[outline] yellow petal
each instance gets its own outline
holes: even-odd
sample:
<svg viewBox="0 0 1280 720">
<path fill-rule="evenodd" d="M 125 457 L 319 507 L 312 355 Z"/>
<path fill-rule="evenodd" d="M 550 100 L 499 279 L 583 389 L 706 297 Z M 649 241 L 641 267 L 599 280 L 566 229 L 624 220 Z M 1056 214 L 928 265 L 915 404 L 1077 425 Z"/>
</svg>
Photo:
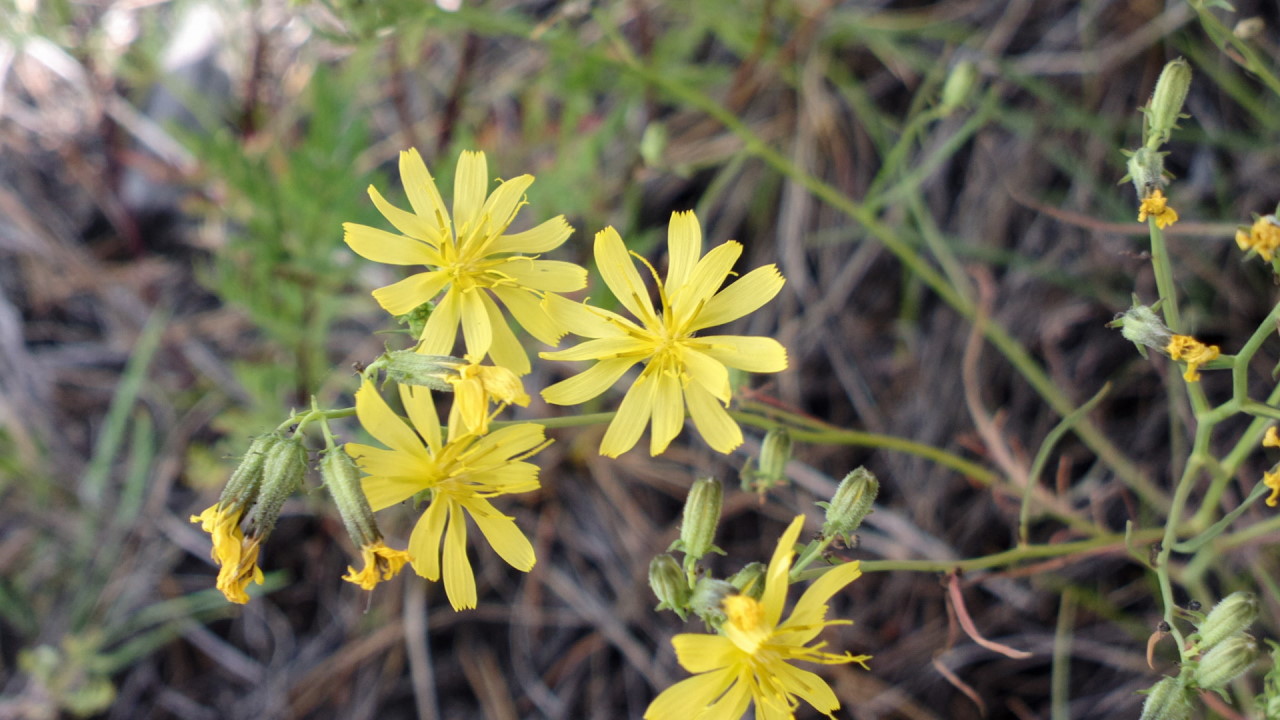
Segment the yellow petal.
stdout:
<svg viewBox="0 0 1280 720">
<path fill-rule="evenodd" d="M 650 419 L 657 385 L 650 377 L 642 373 L 633 386 L 629 389 L 607 429 L 600 447 L 600 454 L 609 457 L 615 457 L 630 450 L 638 441 Z"/>
<path fill-rule="evenodd" d="M 400 153 L 399 166 L 401 181 L 414 212 L 428 223 L 435 225 L 438 217 L 448 224 L 448 215 L 441 197 L 435 183 L 418 152 L 414 147 Z M 447 225 L 440 229 L 444 235 L 450 234 Z"/>
<path fill-rule="evenodd" d="M 779 372 L 787 368 L 787 356 L 785 348 L 777 341 L 771 338 L 755 336 L 717 335 L 713 336 L 701 336 L 694 339 L 691 344 L 714 359 L 725 365 L 750 372 Z"/>
<path fill-rule="evenodd" d="M 564 329 L 549 316 L 541 303 L 541 299 L 529 291 L 519 288 L 502 286 L 492 288 L 493 292 L 511 313 L 519 325 L 540 341 L 550 345 L 555 345 L 564 334 Z"/>
<path fill-rule="evenodd" d="M 764 622 L 765 626 L 772 628 L 777 626 L 780 619 L 788 588 L 791 563 L 795 552 L 794 548 L 804 524 L 804 515 L 798 515 L 789 525 L 780 538 L 767 568 L 763 593 L 760 601 L 763 606 L 765 615 Z"/>
<path fill-rule="evenodd" d="M 433 453 L 439 452 L 442 445 L 439 417 L 432 394 L 428 388 L 405 385 L 399 385 L 399 392 L 401 401 L 415 429 L 427 442 Z"/>
<path fill-rule="evenodd" d="M 365 380 L 355 396 L 357 416 L 362 426 L 377 440 L 392 449 L 405 452 L 421 454 L 422 445 L 417 436 L 401 418 L 394 414 L 370 381 Z"/>
<path fill-rule="evenodd" d="M 646 326 L 656 326 L 657 321 L 649 296 L 649 292 L 642 280 L 621 238 L 611 225 L 598 233 L 595 240 L 595 256 L 598 270 L 607 285 L 621 304 L 625 307 Z"/>
<path fill-rule="evenodd" d="M 456 342 L 461 308 L 460 294 L 454 286 L 450 288 L 438 305 L 434 308 L 423 329 L 420 345 L 417 349 L 419 353 L 431 355 L 445 355 L 450 354 Z"/>
<path fill-rule="evenodd" d="M 606 360 L 626 357 L 631 358 L 633 362 L 651 356 L 656 349 L 653 342 L 629 336 L 592 339 L 570 348 L 563 350 L 540 353 L 540 358 L 558 361 L 576 361 L 596 359 Z"/>
<path fill-rule="evenodd" d="M 474 472 L 469 475 L 470 479 L 494 495 L 503 494 L 516 494 L 537 490 L 540 486 L 538 479 L 539 470 L 538 466 L 527 462 L 511 462 L 507 460 L 502 465 L 487 470 Z"/>
<path fill-rule="evenodd" d="M 688 282 L 702 253 L 702 234 L 697 218 L 693 211 L 673 213 L 670 220 L 668 234 L 668 267 L 665 284 L 665 288 L 668 294 L 674 294 Z"/>
<path fill-rule="evenodd" d="M 548 403 L 560 405 L 575 405 L 600 395 L 608 389 L 631 367 L 639 360 L 629 358 L 615 358 L 601 361 L 585 371 L 542 390 L 542 397 Z"/>
<path fill-rule="evenodd" d="M 381 307 L 391 314 L 397 316 L 407 314 L 422 304 L 433 299 L 450 280 L 449 275 L 441 270 L 416 274 L 387 286 L 374 290 L 372 294 Z"/>
<path fill-rule="evenodd" d="M 487 305 L 493 302 L 483 290 L 476 288 L 460 292 L 461 304 L 461 321 L 467 354 L 479 358 L 487 355 L 492 343 L 493 332 Z"/>
<path fill-rule="evenodd" d="M 786 622 L 781 625 L 779 629 L 802 628 L 812 628 L 812 634 L 807 637 L 803 634 L 793 640 L 798 644 L 804 643 L 816 636 L 820 630 L 828 609 L 827 603 L 832 596 L 861 576 L 860 562 L 852 561 L 830 569 L 805 590 Z"/>
<path fill-rule="evenodd" d="M 721 287 L 742 252 L 742 245 L 734 241 L 728 241 L 708 252 L 696 265 L 687 283 L 680 289 L 669 294 L 672 311 L 682 325 L 692 319 L 694 313 L 701 314 L 700 309 Z"/>
<path fill-rule="evenodd" d="M 767 265 L 751 271 L 710 298 L 689 327 L 690 331 L 721 325 L 742 317 L 758 309 L 775 297 L 786 282 L 774 265 Z"/>
<path fill-rule="evenodd" d="M 685 389 L 685 396 L 690 414 L 699 433 L 711 448 L 726 455 L 742 443 L 741 430 L 724 408 L 723 404 L 712 395 L 698 382 L 692 382 Z"/>
<path fill-rule="evenodd" d="M 477 596 L 474 575 L 466 551 L 466 520 L 462 509 L 450 502 L 448 522 L 445 533 L 443 557 L 443 580 L 449 601 L 454 610 L 471 609 L 476 608 Z"/>
<path fill-rule="evenodd" d="M 492 342 L 489 352 L 494 364 L 505 368 L 518 375 L 524 375 L 531 371 L 531 366 L 523 345 L 517 338 L 496 304 L 490 303 L 485 307 L 489 315 L 492 334 Z"/>
<path fill-rule="evenodd" d="M 473 469 L 482 468 L 486 463 L 496 466 L 505 465 L 509 458 L 525 453 L 542 443 L 545 438 L 545 427 L 535 423 L 520 423 L 500 428 L 478 439 L 472 447 L 468 460 Z"/>
<path fill-rule="evenodd" d="M 426 217 L 405 211 L 388 202 L 374 186 L 370 185 L 368 189 L 368 193 L 375 206 L 388 221 L 399 231 L 403 234 L 429 244 L 434 248 L 438 250 L 442 237 L 441 229 L 436 225 L 437 219 L 433 217 Z"/>
<path fill-rule="evenodd" d="M 722 403 L 728 403 L 732 394 L 728 371 L 724 364 L 695 348 L 701 346 L 696 340 L 683 350 L 681 357 L 686 371 L 692 380 L 700 385 L 714 397 Z"/>
<path fill-rule="evenodd" d="M 475 232 L 480 210 L 483 206 L 489 181 L 487 170 L 487 161 L 484 152 L 464 151 L 459 158 L 455 175 L 453 210 L 453 219 L 457 236 L 461 240 L 464 236 Z"/>
<path fill-rule="evenodd" d="M 573 292 L 586 287 L 587 273 L 585 268 L 570 262 L 534 259 L 523 256 L 516 256 L 494 269 L 508 275 L 520 286 L 546 292 Z"/>
<path fill-rule="evenodd" d="M 487 221 L 485 234 L 492 239 L 505 230 L 512 221 L 519 208 L 525 193 L 534 180 L 532 175 L 525 174 L 505 181 L 486 199 L 480 213 Z M 493 252 L 491 245 L 486 252 Z"/>
<path fill-rule="evenodd" d="M 840 707 L 840 703 L 832 690 L 822 678 L 810 671 L 782 662 L 771 664 L 772 669 L 777 673 L 777 678 L 786 692 L 798 696 L 822 713 L 830 716 L 832 712 Z"/>
<path fill-rule="evenodd" d="M 657 696 L 645 711 L 644 720 L 691 720 L 699 717 L 698 712 L 708 706 L 734 683 L 735 676 L 731 669 L 696 675 L 681 681 L 668 688 Z M 740 718 L 741 712 L 737 716 L 729 715 L 717 715 L 711 717 L 720 718 Z"/>
<path fill-rule="evenodd" d="M 479 498 L 474 498 L 465 505 L 481 532 L 497 554 L 511 566 L 523 572 L 527 572 L 534 566 L 536 559 L 533 546 L 511 518 L 500 513 L 486 500 Z"/>
<path fill-rule="evenodd" d="M 750 676 L 749 671 L 739 671 L 735 683 L 731 679 L 727 692 L 698 715 L 699 720 L 717 718 L 741 718 L 746 711 L 752 699 L 753 686 L 749 681 Z M 756 720 L 795 720 L 789 712 L 785 713 L 780 717 L 765 714 L 757 702 Z M 721 672 L 733 672 L 731 668 Z"/>
<path fill-rule="evenodd" d="M 640 332 L 639 328 L 632 322 L 615 313 L 583 303 L 575 302 L 554 294 L 547 294 L 542 302 L 545 311 L 556 323 L 571 333 L 590 338 L 612 337 L 627 334 L 628 328 Z"/>
<path fill-rule="evenodd" d="M 343 224 L 344 232 L 344 242 L 357 254 L 371 261 L 396 265 L 438 265 L 441 257 L 432 247 L 422 241 L 363 225 L 348 222 Z"/>
<path fill-rule="evenodd" d="M 680 380 L 675 376 L 665 373 L 658 373 L 654 380 L 655 384 L 650 441 L 650 456 L 659 456 L 679 433 L 683 426 L 685 416 L 683 395 Z"/>
<path fill-rule="evenodd" d="M 703 673 L 727 667 L 743 657 L 741 651 L 727 638 L 722 635 L 695 633 L 681 633 L 671 640 L 681 667 L 692 673 Z"/>
<path fill-rule="evenodd" d="M 363 478 L 361 484 L 362 490 L 372 510 L 376 512 L 404 501 L 428 487 L 423 478 L 413 477 L 397 477 L 371 476 Z M 348 449 L 353 445 L 348 444 Z"/>
<path fill-rule="evenodd" d="M 446 499 L 437 497 L 416 524 L 409 539 L 408 550 L 412 558 L 412 565 L 416 573 L 432 581 L 437 581 L 440 577 L 440 550 L 441 536 L 444 531 L 450 502 Z"/>
<path fill-rule="evenodd" d="M 489 252 L 495 254 L 512 252 L 535 254 L 547 252 L 561 246 L 574 231 L 563 216 L 557 216 L 527 231 L 503 236 L 496 239 L 490 247 Z"/>
</svg>

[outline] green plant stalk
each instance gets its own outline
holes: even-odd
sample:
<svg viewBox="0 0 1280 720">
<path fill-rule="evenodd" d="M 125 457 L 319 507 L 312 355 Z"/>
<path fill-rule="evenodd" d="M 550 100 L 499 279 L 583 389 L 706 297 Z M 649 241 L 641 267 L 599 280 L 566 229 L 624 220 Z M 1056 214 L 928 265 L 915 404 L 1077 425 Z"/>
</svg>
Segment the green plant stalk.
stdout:
<svg viewBox="0 0 1280 720">
<path fill-rule="evenodd" d="M 1198 475 L 1204 463 L 1204 458 L 1209 457 L 1208 443 L 1212 424 L 1197 422 L 1192 452 L 1178 482 L 1163 530 L 1160 549 L 1155 562 L 1155 567 L 1164 609 L 1163 619 L 1169 624 L 1171 634 L 1175 640 L 1181 657 L 1186 662 L 1185 643 L 1180 630 L 1174 622 L 1174 612 L 1177 606 L 1173 594 L 1169 568 L 1169 560 L 1177 541 L 1177 533 L 1181 517 Z"/>
<path fill-rule="evenodd" d="M 1027 481 L 1023 491 L 1019 516 L 1019 545 L 1027 545 L 1032 492 L 1039 482 L 1039 478 L 1050 453 L 1059 440 L 1084 416 L 1104 398 L 1110 388 L 1109 382 L 1091 399 L 1061 420 L 1046 436 L 1037 453 L 1027 477 Z"/>
</svg>

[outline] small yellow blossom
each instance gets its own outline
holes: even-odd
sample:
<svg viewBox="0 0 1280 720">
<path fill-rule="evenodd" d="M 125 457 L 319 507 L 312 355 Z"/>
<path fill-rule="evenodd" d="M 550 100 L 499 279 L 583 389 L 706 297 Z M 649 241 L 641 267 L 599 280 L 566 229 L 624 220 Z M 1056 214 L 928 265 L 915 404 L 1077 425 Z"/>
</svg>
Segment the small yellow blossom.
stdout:
<svg viewBox="0 0 1280 720">
<path fill-rule="evenodd" d="M 400 174 L 413 212 L 408 212 L 389 204 L 372 185 L 368 191 L 375 205 L 401 235 L 354 223 L 344 223 L 344 240 L 358 254 L 372 261 L 398 265 L 421 265 L 433 268 L 374 291 L 373 296 L 392 315 L 403 315 L 444 293 L 424 326 L 419 351 L 430 355 L 448 355 L 456 343 L 458 328 L 462 328 L 467 353 L 479 359 L 489 354 L 496 363 L 523 375 L 530 371 L 529 359 L 494 300 L 501 302 L 524 329 L 548 345 L 555 345 L 565 331 L 545 313 L 539 301 L 546 295 L 579 290 L 586 285 L 586 270 L 572 263 L 538 259 L 537 255 L 559 247 L 573 231 L 561 215 L 524 232 L 506 234 L 534 177 L 526 174 L 501 183 L 491 195 L 487 193 L 489 178 L 486 158 L 483 152 L 463 152 L 457 164 L 451 219 L 437 188 L 416 148 L 400 154 Z"/>
<path fill-rule="evenodd" d="M 469 433 L 442 439 L 438 416 L 428 389 L 399 385 L 401 401 L 409 417 L 408 424 L 394 413 L 367 379 L 356 395 L 356 414 L 363 427 L 388 449 L 352 443 L 344 448 L 367 475 L 361 486 L 374 512 L 429 490 L 430 504 L 412 531 L 407 548 L 416 573 L 433 581 L 443 578 L 447 597 L 456 611 L 477 606 L 475 579 L 466 553 L 468 516 L 473 519 L 490 545 L 510 565 L 526 573 L 536 563 L 533 547 L 509 516 L 503 515 L 488 500 L 495 496 L 533 491 L 539 487 L 537 465 L 522 461 L 546 446 L 543 426 L 527 423 L 504 427 L 484 436 Z"/>
<path fill-rule="evenodd" d="M 1157 227 L 1162 229 L 1172 225 L 1179 219 L 1175 210 L 1167 204 L 1167 200 L 1161 190 L 1155 189 L 1143 199 L 1140 206 L 1138 218 L 1139 222 L 1145 221 L 1149 216 L 1153 218 Z"/>
<path fill-rule="evenodd" d="M 263 584 L 264 576 L 257 564 L 259 549 L 259 537 L 246 540 L 240 526 L 243 510 L 237 507 L 215 504 L 196 516 L 191 516 L 191 522 L 201 524 L 203 530 L 210 533 L 213 545 L 212 556 L 220 568 L 215 586 L 232 602 L 245 605 L 250 599 L 246 589 L 250 582 Z"/>
<path fill-rule="evenodd" d="M 826 643 L 810 644 L 825 627 L 852 624 L 846 620 L 826 620 L 829 598 L 862 575 L 857 561 L 830 569 L 804 592 L 787 620 L 780 622 L 785 602 L 794 547 L 804 522 L 802 516 L 796 518 L 782 535 L 766 572 L 764 588 L 760 600 L 743 595 L 731 595 L 722 603 L 727 619 L 718 635 L 692 633 L 676 635 L 673 641 L 679 663 L 694 675 L 663 691 L 646 710 L 644 720 L 689 720 L 703 718 L 740 718 L 754 701 L 757 718 L 774 719 L 792 718 L 801 698 L 829 718 L 840 703 L 828 685 L 818 675 L 790 664 L 795 661 L 829 664 L 857 663 L 865 667 L 870 656 L 823 652 Z"/>
<path fill-rule="evenodd" d="M 741 430 L 725 409 L 732 396 L 728 367 L 753 372 L 779 372 L 787 367 L 786 350 L 773 338 L 729 335 L 696 335 L 703 329 L 729 323 L 763 306 L 779 292 L 785 282 L 774 265 L 757 268 L 721 290 L 743 248 L 731 240 L 702 255 L 702 233 L 693 212 L 674 213 L 669 224 L 668 269 L 664 283 L 650 267 L 657 283 L 661 309 L 655 310 L 647 289 L 619 234 L 610 226 L 596 235 L 595 257 L 604 281 L 637 322 L 607 310 L 548 296 L 547 310 L 573 333 L 592 339 L 566 350 L 540 354 L 545 359 L 571 361 L 595 359 L 599 361 L 589 369 L 541 391 L 546 402 L 563 405 L 579 404 L 604 392 L 638 362 L 647 364 L 621 403 L 603 438 L 599 453 L 613 458 L 633 448 L 651 420 L 650 454 L 660 455 L 683 428 L 686 405 L 697 429 L 712 448 L 726 454 L 742 443 Z"/>
<path fill-rule="evenodd" d="M 491 416 L 512 404 L 522 407 L 528 406 L 530 399 L 517 375 L 509 369 L 501 366 L 484 366 L 468 356 L 466 364 L 456 365 L 456 374 L 446 374 L 443 379 L 453 388 L 454 398 L 448 421 L 450 436 L 459 436 L 465 432 L 471 432 L 482 435 L 487 433 Z M 492 415 L 489 410 L 490 402 L 496 402 L 499 406 Z"/>
<path fill-rule="evenodd" d="M 1207 345 L 1190 336 L 1182 335 L 1173 335 L 1166 349 L 1172 359 L 1176 361 L 1185 361 L 1187 368 L 1183 377 L 1188 382 L 1197 382 L 1200 378 L 1199 367 L 1217 358 L 1220 354 L 1220 347 Z"/>
<path fill-rule="evenodd" d="M 355 584 L 366 590 L 373 590 L 378 582 L 394 578 L 406 563 L 411 561 L 410 553 L 387 547 L 383 541 L 377 541 L 360 549 L 364 563 L 364 568 L 358 572 L 352 567 L 348 566 L 348 573 L 342 579 Z"/>
<path fill-rule="evenodd" d="M 1266 431 L 1262 443 L 1262 447 L 1280 447 L 1280 431 L 1278 431 L 1276 426 L 1269 426 Z"/>
<path fill-rule="evenodd" d="M 1255 221 L 1247 233 L 1243 229 L 1237 230 L 1235 238 L 1240 249 L 1245 251 L 1254 250 L 1265 262 L 1270 262 L 1274 254 L 1280 246 L 1280 222 L 1275 215 L 1266 215 Z"/>
<path fill-rule="evenodd" d="M 1271 507 L 1276 507 L 1280 502 L 1280 471 L 1264 472 L 1264 484 L 1272 490 L 1271 495 L 1266 499 L 1266 504 Z"/>
</svg>

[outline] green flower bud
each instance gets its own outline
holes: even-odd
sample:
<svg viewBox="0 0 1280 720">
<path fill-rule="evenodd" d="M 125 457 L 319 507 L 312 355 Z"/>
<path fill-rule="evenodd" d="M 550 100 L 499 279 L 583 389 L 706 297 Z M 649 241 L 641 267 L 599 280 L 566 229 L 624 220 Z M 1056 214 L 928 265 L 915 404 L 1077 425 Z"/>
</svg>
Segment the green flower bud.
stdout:
<svg viewBox="0 0 1280 720">
<path fill-rule="evenodd" d="M 307 469 L 308 457 L 307 450 L 300 436 L 296 435 L 286 440 L 281 440 L 272 446 L 266 456 L 260 493 L 249 517 L 249 537 L 255 539 L 263 539 L 272 531 L 285 501 L 299 488 Z"/>
<path fill-rule="evenodd" d="M 723 499 L 723 491 L 721 483 L 713 478 L 699 478 L 693 483 L 684 508 L 680 536 L 672 548 L 678 548 L 686 554 L 686 563 L 695 562 L 709 552 L 724 553 L 713 542 L 720 517 Z"/>
<path fill-rule="evenodd" d="M 649 569 L 649 585 L 660 602 L 655 610 L 669 609 L 673 611 L 684 621 L 687 617 L 689 601 L 692 593 L 686 575 L 675 558 L 668 554 L 661 554 L 652 559 Z"/>
<path fill-rule="evenodd" d="M 453 387 L 445 381 L 445 376 L 452 374 L 456 376 L 460 365 L 464 365 L 466 361 L 450 356 L 440 356 L 419 354 L 412 350 L 388 351 L 384 356 L 386 360 L 384 367 L 387 377 L 399 384 L 405 385 L 424 386 L 436 391 L 453 392 Z"/>
<path fill-rule="evenodd" d="M 789 433 L 783 428 L 774 428 L 767 433 L 762 445 L 758 463 L 749 459 L 740 474 L 743 489 L 762 493 L 786 481 L 785 467 L 791 458 L 793 444 Z"/>
<path fill-rule="evenodd" d="M 342 447 L 332 447 L 325 451 L 320 466 L 322 480 L 334 500 L 345 527 L 355 546 L 359 548 L 373 545 L 383 538 L 378 528 L 370 505 L 361 487 L 359 469 Z"/>
<path fill-rule="evenodd" d="M 1178 677 L 1165 677 L 1151 688 L 1144 703 L 1140 720 L 1189 720 L 1192 713 L 1192 707 L 1188 699 L 1188 692 L 1183 682 Z"/>
<path fill-rule="evenodd" d="M 253 504 L 256 500 L 261 487 L 267 455 L 272 447 L 286 438 L 276 431 L 254 438 L 242 461 L 233 472 L 219 499 L 218 506 L 234 508 L 243 508 Z"/>
<path fill-rule="evenodd" d="M 1157 83 L 1151 99 L 1146 110 L 1147 131 L 1146 147 L 1154 149 L 1168 141 L 1170 135 L 1178 120 L 1188 93 L 1192 78 L 1191 68 L 1185 59 L 1179 58 L 1166 64 Z"/>
<path fill-rule="evenodd" d="M 706 623 L 711 628 L 717 629 L 722 625 L 726 618 L 722 605 L 725 598 L 738 592 L 734 586 L 728 582 L 707 577 L 702 577 L 696 582 L 688 604 L 692 611 Z"/>
<path fill-rule="evenodd" d="M 963 60 L 953 66 L 942 88 L 939 112 L 944 116 L 949 115 L 957 109 L 968 104 L 973 94 L 978 78 L 976 64 L 968 60 Z"/>
<path fill-rule="evenodd" d="M 1259 647 L 1255 638 L 1244 633 L 1231 636 L 1219 643 L 1202 656 L 1197 665 L 1193 679 L 1199 687 L 1212 690 L 1221 688 L 1249 670 L 1259 657 Z"/>
<path fill-rule="evenodd" d="M 1197 646 L 1200 651 L 1208 651 L 1223 641 L 1244 631 L 1255 621 L 1259 613 L 1259 602 L 1257 596 L 1250 592 L 1238 591 L 1229 595 L 1216 604 L 1199 628 L 1199 639 Z"/>
<path fill-rule="evenodd" d="M 1126 163 L 1127 171 L 1126 178 L 1131 179 L 1139 199 L 1144 199 L 1151 195 L 1155 190 L 1163 188 L 1166 183 L 1163 159 L 1166 154 L 1147 147 L 1143 147 L 1133 152 L 1121 151 L 1129 157 Z"/>
<path fill-rule="evenodd" d="M 767 566 L 759 562 L 753 562 L 744 567 L 727 580 L 742 594 L 757 600 L 762 597 Z"/>
<path fill-rule="evenodd" d="M 1143 358 L 1147 357 L 1146 352 L 1147 347 L 1163 350 L 1167 347 L 1172 337 L 1172 333 L 1151 306 L 1135 305 L 1111 321 L 1107 327 L 1120 327 L 1123 337 L 1136 345 Z"/>
<path fill-rule="evenodd" d="M 826 517 L 821 533 L 827 537 L 842 537 L 846 544 L 853 544 L 852 535 L 870 512 L 878 493 L 879 484 L 874 475 L 863 467 L 859 467 L 847 475 L 840 484 L 830 503 L 821 502 L 817 504 L 826 509 Z"/>
<path fill-rule="evenodd" d="M 410 333 L 414 338 L 421 338 L 427 322 L 435 307 L 433 302 L 427 301 L 405 314 L 397 317 L 398 324 L 407 325 Z"/>
</svg>

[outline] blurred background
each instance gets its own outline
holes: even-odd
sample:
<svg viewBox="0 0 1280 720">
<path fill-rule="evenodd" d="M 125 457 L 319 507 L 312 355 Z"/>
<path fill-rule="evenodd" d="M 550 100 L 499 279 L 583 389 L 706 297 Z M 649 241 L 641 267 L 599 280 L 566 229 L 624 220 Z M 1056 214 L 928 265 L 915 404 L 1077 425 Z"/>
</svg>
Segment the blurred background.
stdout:
<svg viewBox="0 0 1280 720">
<path fill-rule="evenodd" d="M 1280 58 L 1275 4 L 1237 0 L 1234 13 L 1172 0 L 962 0 L 907 2 L 800 0 L 458 1 L 0 0 L 0 718 L 637 718 L 659 690 L 682 678 L 669 639 L 686 628 L 670 613 L 657 613 L 645 578 L 650 559 L 676 539 L 681 502 L 696 475 L 727 482 L 719 571 L 767 558 L 787 520 L 828 498 L 838 479 L 861 463 L 879 475 L 883 491 L 858 548 L 839 551 L 872 570 L 834 601 L 833 615 L 856 622 L 828 633 L 834 649 L 873 654 L 870 673 L 851 665 L 823 668 L 850 718 L 1137 718 L 1143 690 L 1160 677 L 1144 657 L 1160 611 L 1154 575 L 1124 548 L 1125 521 L 1150 529 L 1164 522 L 1146 500 L 1167 492 L 1185 454 L 1187 408 L 1165 401 L 1166 360 L 1145 360 L 1106 323 L 1138 297 L 1155 299 L 1146 238 L 1120 150 L 1140 145 L 1140 114 L 1164 62 L 1184 55 L 1196 73 L 1182 126 L 1169 145 L 1170 201 L 1183 218 L 1168 234 L 1186 316 L 1200 337 L 1228 348 L 1243 342 L 1269 310 L 1276 288 L 1261 262 L 1243 262 L 1231 234 L 1278 201 L 1280 95 L 1242 65 L 1230 29 L 1272 68 Z M 401 275 L 355 257 L 342 242 L 343 221 L 387 227 L 364 193 L 370 183 L 401 203 L 396 156 L 417 146 L 449 198 L 458 151 L 484 149 L 494 176 L 537 175 L 518 224 L 565 214 L 577 231 L 555 257 L 589 265 L 592 234 L 613 224 L 636 251 L 659 263 L 671 211 L 696 209 L 710 245 L 737 238 L 748 248 L 739 271 L 776 262 L 789 280 L 780 297 L 733 331 L 778 337 L 790 350 L 790 370 L 754 380 L 738 407 L 848 434 L 798 444 L 787 482 L 763 495 L 738 489 L 738 468 L 759 450 L 760 428 L 731 457 L 714 454 L 690 431 L 659 459 L 637 450 L 614 462 L 596 455 L 602 426 L 554 431 L 557 442 L 541 455 L 543 490 L 502 503 L 532 538 L 540 561 L 529 575 L 513 572 L 485 546 L 471 548 L 481 597 L 476 611 L 452 612 L 440 588 L 408 573 L 368 594 L 339 579 L 356 555 L 315 476 L 289 505 L 261 555 L 267 583 L 248 606 L 229 605 L 215 589 L 208 537 L 187 519 L 211 504 L 253 434 L 275 426 L 314 394 L 324 406 L 350 404 L 354 364 L 377 356 L 394 325 L 368 293 Z M 986 637 L 1031 654 L 1015 659 L 981 647 L 960 629 L 945 574 L 892 564 L 985 557 L 1015 547 L 1025 473 L 1049 430 L 1110 382 L 1110 394 L 1047 456 L 1033 543 L 1095 542 L 1037 562 L 993 562 L 955 578 L 967 614 Z M 1188 585 L 1206 603 L 1240 586 L 1263 593 L 1262 636 L 1276 634 L 1276 526 L 1256 507 L 1241 520 L 1261 529 L 1225 550 Z M 880 442 L 887 435 L 942 449 L 973 464 L 967 472 Z M 416 514 L 404 506 L 379 515 L 392 544 L 403 547 Z M 1233 508 L 1265 469 L 1260 452 L 1224 501 Z M 525 381 L 532 394 L 565 374 L 543 363 Z M 1259 353 L 1260 383 L 1277 360 L 1274 340 Z M 1230 391 L 1227 377 L 1205 373 L 1210 394 Z M 519 417 L 564 414 L 535 400 Z"/>
</svg>

